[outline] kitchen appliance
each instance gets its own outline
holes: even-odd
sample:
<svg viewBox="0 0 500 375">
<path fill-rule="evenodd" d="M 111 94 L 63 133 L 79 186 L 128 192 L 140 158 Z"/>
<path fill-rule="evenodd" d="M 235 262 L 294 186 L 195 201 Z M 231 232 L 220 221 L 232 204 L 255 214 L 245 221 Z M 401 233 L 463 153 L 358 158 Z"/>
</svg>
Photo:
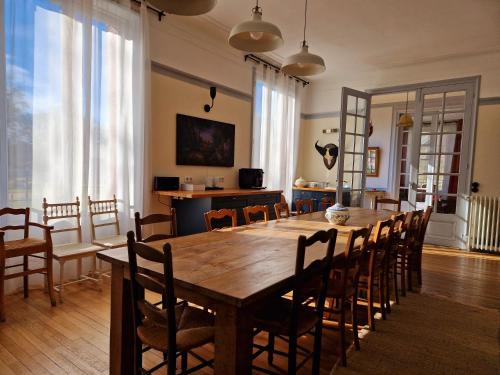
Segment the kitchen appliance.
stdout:
<svg viewBox="0 0 500 375">
<path fill-rule="evenodd" d="M 154 178 L 153 187 L 154 191 L 168 191 L 179 190 L 179 177 L 163 177 L 155 176 Z"/>
<path fill-rule="evenodd" d="M 262 186 L 263 182 L 263 175 L 264 173 L 262 169 L 248 168 L 241 168 L 239 171 L 239 187 L 242 189 L 262 189 L 266 188 Z"/>
</svg>

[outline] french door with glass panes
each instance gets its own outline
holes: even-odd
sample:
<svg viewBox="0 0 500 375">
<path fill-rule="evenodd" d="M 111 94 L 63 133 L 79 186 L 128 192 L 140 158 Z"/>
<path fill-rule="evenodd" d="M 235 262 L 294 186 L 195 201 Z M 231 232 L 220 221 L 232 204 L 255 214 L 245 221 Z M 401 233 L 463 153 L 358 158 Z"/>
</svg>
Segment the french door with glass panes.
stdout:
<svg viewBox="0 0 500 375">
<path fill-rule="evenodd" d="M 367 93 L 344 87 L 343 86 L 342 91 L 340 120 L 340 130 L 338 166 L 337 201 L 341 203 L 345 206 L 358 207 L 362 206 L 366 184 L 366 171 L 368 144 L 371 95 Z"/>
<path fill-rule="evenodd" d="M 468 197 L 470 185 L 469 156 L 472 151 L 472 111 L 474 87 L 472 83 L 465 83 L 417 89 L 414 128 L 400 130 L 401 148 L 401 172 L 407 172 L 400 175 L 400 193 L 405 198 L 407 192 L 408 209 L 424 210 L 429 206 L 433 207 L 430 224 L 427 230 L 426 242 L 464 248 L 466 243 L 468 208 Z M 408 189 L 401 187 L 407 185 Z"/>
</svg>

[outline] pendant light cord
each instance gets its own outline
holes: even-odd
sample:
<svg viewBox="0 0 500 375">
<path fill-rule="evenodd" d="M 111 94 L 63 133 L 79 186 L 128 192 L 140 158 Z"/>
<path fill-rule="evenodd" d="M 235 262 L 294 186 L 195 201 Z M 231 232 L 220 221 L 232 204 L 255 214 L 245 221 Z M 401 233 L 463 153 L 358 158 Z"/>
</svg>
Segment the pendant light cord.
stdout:
<svg viewBox="0 0 500 375">
<path fill-rule="evenodd" d="M 307 14 L 308 0 L 305 0 L 305 4 L 304 21 L 303 39 L 303 41 L 302 45 L 305 46 L 306 44 L 306 34 L 307 18 Z"/>
<path fill-rule="evenodd" d="M 407 90 L 407 97 L 405 110 L 405 114 L 409 113 L 408 112 L 408 103 L 409 97 L 409 93 Z"/>
</svg>

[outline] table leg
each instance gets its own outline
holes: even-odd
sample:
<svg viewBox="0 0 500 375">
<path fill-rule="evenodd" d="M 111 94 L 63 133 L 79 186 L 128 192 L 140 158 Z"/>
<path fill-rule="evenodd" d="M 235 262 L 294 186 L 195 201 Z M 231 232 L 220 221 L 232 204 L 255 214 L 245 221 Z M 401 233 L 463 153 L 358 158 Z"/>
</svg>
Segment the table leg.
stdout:
<svg viewBox="0 0 500 375">
<path fill-rule="evenodd" d="M 215 334 L 215 374 L 220 375 L 225 374 L 237 375 L 252 374 L 252 366 L 252 344 L 253 338 L 251 320 L 246 312 L 234 306 L 226 305 L 220 305 L 216 307 Z"/>
<path fill-rule="evenodd" d="M 118 375 L 133 374 L 134 360 L 134 338 L 132 314 L 131 308 L 132 306 L 131 301 L 130 280 L 126 279 L 123 266 L 112 264 L 111 297 L 111 310 L 110 333 L 110 375 Z"/>
</svg>

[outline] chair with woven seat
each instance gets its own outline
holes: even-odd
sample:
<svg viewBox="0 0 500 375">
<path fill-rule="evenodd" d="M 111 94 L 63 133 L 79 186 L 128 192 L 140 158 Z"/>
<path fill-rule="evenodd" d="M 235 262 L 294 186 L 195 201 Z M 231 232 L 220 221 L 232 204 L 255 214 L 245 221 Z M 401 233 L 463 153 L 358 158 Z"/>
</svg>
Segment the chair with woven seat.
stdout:
<svg viewBox="0 0 500 375">
<path fill-rule="evenodd" d="M 21 209 L 3 208 L 0 211 L 0 217 L 6 215 L 23 216 L 24 220 L 22 225 L 8 225 L 0 228 L 0 322 L 5 321 L 4 288 L 5 280 L 23 276 L 23 284 L 24 298 L 29 297 L 29 275 L 40 273 L 46 275 L 49 296 L 52 306 L 56 306 L 56 301 L 53 288 L 52 253 L 53 249 L 52 244 L 51 231 L 52 227 L 32 222 L 30 222 L 30 208 Z M 23 230 L 23 239 L 5 241 L 5 231 L 14 231 L 19 230 Z M 35 227 L 43 230 L 44 236 L 44 240 L 30 237 L 30 227 Z M 34 269 L 29 268 L 29 258 L 36 258 L 41 259 L 45 262 L 42 267 Z M 23 263 L 6 266 L 6 259 L 23 257 Z M 22 266 L 23 270 L 15 273 L 7 274 L 5 270 Z M 38 255 L 41 253 L 45 255 Z"/>
<path fill-rule="evenodd" d="M 401 211 L 401 199 L 394 199 L 376 196 L 375 199 L 375 210 L 378 210 L 380 205 L 391 205 L 396 206 L 394 211 Z"/>
<path fill-rule="evenodd" d="M 135 225 L 137 241 L 140 242 L 149 242 L 168 239 L 172 238 L 177 237 L 177 230 L 176 213 L 175 208 L 172 207 L 169 214 L 151 214 L 141 218 L 139 211 L 135 213 Z M 157 224 L 170 224 L 169 233 L 154 233 L 147 237 L 143 238 L 143 226 L 150 225 L 154 225 Z"/>
<path fill-rule="evenodd" d="M 132 301 L 132 310 L 134 326 L 134 351 L 135 359 L 134 374 L 150 374 L 166 365 L 168 375 L 176 374 L 176 357 L 181 356 L 182 374 L 187 374 L 204 367 L 212 365 L 213 360 L 207 361 L 190 350 L 214 341 L 214 316 L 198 308 L 189 306 L 186 302 L 177 305 L 175 297 L 171 246 L 167 242 L 163 247 L 162 253 L 144 243 L 135 241 L 134 234 L 131 230 L 127 235 L 128 241 L 127 245 L 130 269 Z M 142 363 L 143 344 L 147 350 L 153 349 L 161 352 L 165 360 L 148 370 L 143 370 Z M 138 268 L 137 261 L 139 259 L 163 265 L 163 280 L 158 279 L 141 272 Z M 144 290 L 164 296 L 163 307 L 159 308 L 144 298 Z M 188 352 L 202 363 L 190 369 L 187 369 L 187 358 Z"/>
<path fill-rule="evenodd" d="M 391 313 L 391 290 L 394 290 L 394 299 L 396 304 L 399 304 L 398 272 L 398 258 L 399 254 L 398 247 L 401 242 L 404 238 L 405 230 L 406 230 L 405 225 L 406 213 L 402 213 L 400 214 L 394 215 L 390 218 L 393 222 L 393 228 L 391 245 L 390 245 L 387 258 L 386 275 L 386 293 L 385 291 L 386 303 L 385 308 L 387 313 Z M 392 289 L 391 286 L 391 278 L 392 280 Z"/>
<path fill-rule="evenodd" d="M 402 296 L 406 296 L 406 291 L 412 291 L 412 273 L 415 268 L 414 265 L 415 260 L 414 253 L 415 244 L 416 244 L 420 230 L 424 211 L 420 210 L 408 212 L 405 221 L 405 233 L 404 238 L 400 243 L 398 247 L 398 270 L 400 275 Z"/>
<path fill-rule="evenodd" d="M 292 300 L 282 297 L 273 298 L 265 305 L 255 312 L 253 319 L 257 332 L 266 331 L 269 336 L 268 346 L 253 344 L 258 349 L 254 354 L 253 359 L 267 351 L 268 355 L 268 363 L 272 366 L 274 354 L 288 356 L 288 373 L 293 374 L 307 362 L 312 357 L 313 361 L 312 374 L 319 374 L 321 349 L 322 325 L 325 297 L 329 275 L 331 269 L 337 234 L 337 230 L 332 228 L 328 231 L 320 231 L 308 238 L 302 235 L 298 238 L 295 272 L 292 289 L 293 295 Z M 325 258 L 315 260 L 304 269 L 304 263 L 307 249 L 318 242 L 327 244 Z M 297 365 L 297 338 L 313 331 L 314 338 L 314 347 L 312 351 L 300 350 L 306 357 Z M 275 340 L 276 336 L 288 342 L 288 353 L 275 350 Z M 254 366 L 258 370 L 272 374 L 272 371 Z M 314 307 L 309 306 L 306 302 L 312 300 L 316 303 Z"/>
<path fill-rule="evenodd" d="M 422 256 L 423 246 L 428 225 L 433 210 L 433 206 L 428 206 L 424 212 L 421 224 L 419 233 L 413 250 L 415 251 L 414 258 L 415 260 L 413 264 L 416 269 L 418 285 L 422 285 Z"/>
<path fill-rule="evenodd" d="M 43 198 L 43 220 L 45 225 L 54 220 L 59 221 L 63 220 L 68 221 L 73 221 L 74 226 L 56 229 L 51 230 L 51 234 L 72 232 L 76 232 L 76 242 L 68 242 L 53 246 L 53 259 L 59 262 L 60 269 L 59 284 L 53 288 L 59 293 L 60 302 L 63 302 L 62 295 L 64 286 L 66 285 L 89 280 L 95 282 L 100 282 L 101 280 L 94 276 L 92 272 L 87 275 L 83 275 L 82 270 L 82 260 L 85 258 L 92 258 L 93 270 L 91 271 L 96 271 L 96 253 L 106 248 L 90 243 L 84 243 L 82 239 L 81 217 L 80 210 L 80 202 L 77 196 L 76 201 L 64 203 L 48 203 L 46 198 Z M 65 262 L 75 260 L 77 263 L 77 276 L 76 280 L 64 282 L 64 272 Z"/>
<path fill-rule="evenodd" d="M 248 206 L 243 208 L 243 211 L 246 225 L 247 225 L 259 222 L 265 222 L 269 221 L 269 210 L 267 206 L 263 205 L 258 205 L 254 206 Z M 255 219 L 255 216 L 261 217 L 261 219 Z"/>
<path fill-rule="evenodd" d="M 275 202 L 274 207 L 276 218 L 277 219 L 289 218 L 290 216 L 290 210 L 287 202 L 281 202 L 280 203 L 276 203 Z"/>
<path fill-rule="evenodd" d="M 358 293 L 358 298 L 357 305 L 362 305 L 367 307 L 368 323 L 370 330 L 375 331 L 375 308 L 379 309 L 384 320 L 386 319 L 386 297 L 385 299 L 386 287 L 387 257 L 389 253 L 392 241 L 393 221 L 391 219 L 383 221 L 379 221 L 374 229 L 373 244 L 367 248 L 365 255 L 362 260 L 358 287 L 358 291 L 365 293 L 366 298 L 361 297 L 362 293 Z M 378 291 L 378 303 L 375 302 L 375 295 L 374 290 L 376 287 Z"/>
<path fill-rule="evenodd" d="M 113 199 L 105 200 L 92 200 L 90 196 L 88 198 L 89 211 L 92 243 L 109 249 L 127 246 L 127 237 L 120 234 L 120 228 L 118 216 L 117 200 L 115 195 L 113 195 Z M 100 228 L 113 225 L 115 234 L 113 235 L 97 238 L 96 233 L 96 228 Z M 104 217 L 108 220 L 98 223 L 94 222 L 96 217 Z"/>
<path fill-rule="evenodd" d="M 346 327 L 346 310 L 351 309 L 353 339 L 355 347 L 358 351 L 360 347 L 358 333 L 357 300 L 358 286 L 360 272 L 361 260 L 369 243 L 369 239 L 373 226 L 369 225 L 368 227 L 357 230 L 351 230 L 345 247 L 344 256 L 340 259 L 335 261 L 330 278 L 326 295 L 328 307 L 325 307 L 325 312 L 330 314 L 325 320 L 337 325 L 340 335 L 340 340 L 341 362 L 343 366 L 347 366 Z M 324 328 L 336 328 L 328 325 Z M 337 315 L 338 319 L 333 318 Z"/>
<path fill-rule="evenodd" d="M 306 213 L 310 213 L 314 212 L 314 203 L 312 199 L 296 199 L 295 202 L 296 211 L 297 215 L 305 214 Z"/>
<path fill-rule="evenodd" d="M 218 229 L 222 229 L 230 227 L 237 227 L 237 217 L 236 210 L 230 209 L 221 209 L 219 210 L 212 210 L 204 214 L 205 223 L 208 232 Z M 213 223 L 214 219 L 218 225 L 214 225 Z"/>
</svg>

